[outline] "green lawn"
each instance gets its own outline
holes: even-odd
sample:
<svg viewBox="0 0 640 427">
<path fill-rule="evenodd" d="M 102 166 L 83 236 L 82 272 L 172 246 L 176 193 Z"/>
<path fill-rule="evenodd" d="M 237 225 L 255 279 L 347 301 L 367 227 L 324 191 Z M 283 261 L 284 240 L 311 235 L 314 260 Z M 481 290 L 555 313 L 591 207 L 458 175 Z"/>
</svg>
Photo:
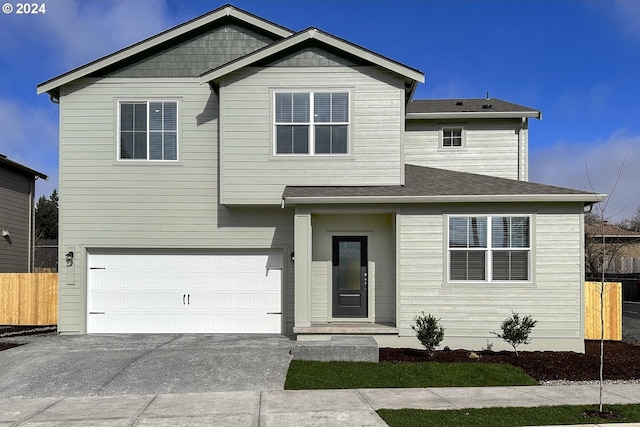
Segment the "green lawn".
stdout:
<svg viewBox="0 0 640 427">
<path fill-rule="evenodd" d="M 414 388 L 460 386 L 502 386 L 537 385 L 538 383 L 521 369 L 513 366 L 504 364 L 440 363 L 436 362 L 412 363 L 336 362 L 326 362 L 293 360 L 290 364 L 284 388 L 289 390 L 306 389 L 344 389 L 367 388 Z"/>
<path fill-rule="evenodd" d="M 640 405 L 608 405 L 604 409 L 622 415 L 623 419 L 611 420 L 589 417 L 582 414 L 585 409 L 596 410 L 598 406 L 560 406 L 525 408 L 493 408 L 450 410 L 418 410 L 410 409 L 394 410 L 382 409 L 377 412 L 390 427 L 447 427 L 451 426 L 466 427 L 482 427 L 486 426 L 505 427 L 548 425 L 599 424 L 610 422 L 622 422 L 629 423 L 640 422 Z"/>
</svg>

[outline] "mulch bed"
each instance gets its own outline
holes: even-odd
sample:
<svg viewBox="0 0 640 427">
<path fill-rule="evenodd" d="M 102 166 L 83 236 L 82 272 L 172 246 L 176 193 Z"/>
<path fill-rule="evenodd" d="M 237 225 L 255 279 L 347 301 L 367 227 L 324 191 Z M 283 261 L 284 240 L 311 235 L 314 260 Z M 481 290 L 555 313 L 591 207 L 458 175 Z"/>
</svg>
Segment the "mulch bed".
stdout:
<svg viewBox="0 0 640 427">
<path fill-rule="evenodd" d="M 532 377 L 539 381 L 562 380 L 580 381 L 597 380 L 599 376 L 600 354 L 600 341 L 585 341 L 585 354 L 570 352 L 536 351 L 519 351 L 519 357 L 515 356 L 514 352 L 502 351 L 498 352 L 488 351 L 480 351 L 474 352 L 479 358 L 470 357 L 471 352 L 467 350 L 436 351 L 433 358 L 424 350 L 383 348 L 379 350 L 380 361 L 395 363 L 428 362 L 504 363 L 520 367 Z M 623 342 L 613 341 L 605 341 L 604 350 L 605 359 L 604 368 L 604 379 L 609 380 L 640 380 L 640 347 Z"/>
</svg>

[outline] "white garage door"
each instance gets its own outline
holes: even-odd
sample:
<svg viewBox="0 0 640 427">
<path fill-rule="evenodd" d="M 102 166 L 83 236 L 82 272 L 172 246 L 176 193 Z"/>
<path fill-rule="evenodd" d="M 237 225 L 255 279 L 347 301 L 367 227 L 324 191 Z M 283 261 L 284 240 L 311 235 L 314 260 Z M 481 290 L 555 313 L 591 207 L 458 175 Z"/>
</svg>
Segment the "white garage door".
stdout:
<svg viewBox="0 0 640 427">
<path fill-rule="evenodd" d="M 89 253 L 88 258 L 88 318 L 87 329 L 89 333 L 280 333 L 282 329 L 281 322 L 282 252 L 264 254 L 148 254 L 129 252 L 125 253 Z"/>
</svg>

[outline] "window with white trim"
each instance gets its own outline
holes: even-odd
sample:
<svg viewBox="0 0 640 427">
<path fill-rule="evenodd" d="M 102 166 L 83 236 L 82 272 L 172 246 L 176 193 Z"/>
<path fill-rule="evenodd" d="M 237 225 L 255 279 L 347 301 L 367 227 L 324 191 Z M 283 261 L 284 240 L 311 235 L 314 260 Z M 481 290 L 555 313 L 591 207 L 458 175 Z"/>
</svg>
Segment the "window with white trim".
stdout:
<svg viewBox="0 0 640 427">
<path fill-rule="evenodd" d="M 171 161 L 177 160 L 178 140 L 177 117 L 177 101 L 120 101 L 119 106 L 119 112 L 118 159 L 123 160 L 148 160 Z"/>
<path fill-rule="evenodd" d="M 530 216 L 449 216 L 448 221 L 448 267 L 449 281 L 509 282 L 514 281 L 525 282 L 530 280 L 531 248 Z"/>
<path fill-rule="evenodd" d="M 349 92 L 275 92 L 274 99 L 275 153 L 279 155 L 287 154 L 306 155 L 349 154 Z"/>
<path fill-rule="evenodd" d="M 459 126 L 441 126 L 440 129 L 440 144 L 441 148 L 461 148 L 465 146 L 465 136 L 463 127 Z"/>
</svg>

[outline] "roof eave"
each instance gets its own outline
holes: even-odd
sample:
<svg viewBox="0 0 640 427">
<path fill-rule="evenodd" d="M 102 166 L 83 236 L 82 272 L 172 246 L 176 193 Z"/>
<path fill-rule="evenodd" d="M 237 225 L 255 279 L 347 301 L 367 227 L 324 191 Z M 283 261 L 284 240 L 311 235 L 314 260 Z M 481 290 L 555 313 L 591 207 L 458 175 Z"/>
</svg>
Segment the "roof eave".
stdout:
<svg viewBox="0 0 640 427">
<path fill-rule="evenodd" d="M 219 79 L 228 74 L 253 64 L 303 42 L 311 39 L 315 39 L 335 48 L 343 51 L 389 70 L 417 82 L 424 83 L 425 79 L 423 73 L 344 41 L 324 33 L 318 29 L 312 28 L 300 32 L 289 37 L 288 39 L 282 40 L 230 63 L 204 73 L 200 77 L 200 84 L 205 84 Z"/>
<path fill-rule="evenodd" d="M 538 195 L 453 195 L 448 196 L 444 195 L 434 196 L 355 196 L 333 197 L 312 197 L 308 196 L 294 197 L 283 197 L 283 202 L 285 206 L 305 205 L 314 204 L 399 204 L 418 203 L 429 204 L 438 203 L 442 204 L 449 203 L 512 203 L 516 202 L 520 203 L 527 202 L 581 202 L 587 204 L 597 203 L 603 200 L 607 196 L 604 194 L 540 194 Z"/>
<path fill-rule="evenodd" d="M 26 176 L 33 176 L 35 179 L 40 178 L 48 181 L 48 176 L 45 174 L 8 159 L 5 157 L 0 157 L 0 162 L 6 165 L 10 168 Z"/>
<path fill-rule="evenodd" d="M 409 120 L 432 119 L 456 119 L 479 118 L 523 118 L 521 117 L 542 119 L 542 113 L 539 111 L 515 111 L 511 112 L 481 111 L 474 112 L 445 112 L 423 113 L 407 113 L 405 118 Z"/>
<path fill-rule="evenodd" d="M 170 29 L 89 63 L 42 83 L 37 86 L 37 95 L 47 92 L 55 95 L 55 90 L 59 87 L 142 52 L 146 50 L 208 24 L 226 16 L 234 17 L 273 34 L 283 37 L 287 37 L 294 33 L 287 29 L 231 6 L 227 5 L 216 10 Z"/>
</svg>

